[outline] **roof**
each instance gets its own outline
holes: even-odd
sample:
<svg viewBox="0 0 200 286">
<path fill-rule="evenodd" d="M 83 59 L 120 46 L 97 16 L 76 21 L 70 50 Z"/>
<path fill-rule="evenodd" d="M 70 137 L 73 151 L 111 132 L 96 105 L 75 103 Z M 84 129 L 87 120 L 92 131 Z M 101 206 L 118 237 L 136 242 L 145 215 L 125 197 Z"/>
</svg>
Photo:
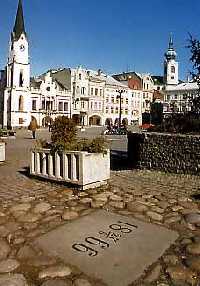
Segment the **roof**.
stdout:
<svg viewBox="0 0 200 286">
<path fill-rule="evenodd" d="M 64 68 L 64 69 L 54 72 L 51 72 L 51 75 L 54 80 L 55 80 L 62 86 L 66 89 L 69 90 L 71 90 L 71 71 L 68 67 L 68 69 Z"/>
<path fill-rule="evenodd" d="M 158 76 L 154 75 L 156 76 L 152 76 L 153 81 L 155 85 L 164 85 L 164 77 L 162 76 Z"/>
<path fill-rule="evenodd" d="M 107 75 L 102 72 L 99 73 L 98 71 L 90 70 L 88 70 L 91 77 L 104 81 L 105 81 L 106 85 L 118 86 L 123 88 L 127 88 L 127 85 L 124 84 L 118 81 L 111 76 L 109 75 Z"/>
<path fill-rule="evenodd" d="M 197 90 L 199 89 L 197 83 L 195 82 L 185 82 L 181 83 L 177 85 L 170 85 L 166 86 L 166 91 L 175 91 L 190 90 Z"/>
<path fill-rule="evenodd" d="M 138 74 L 135 72 L 124 72 L 120 74 L 116 74 L 112 76 L 117 80 L 122 82 L 125 81 L 126 81 L 131 78 L 134 77 L 136 77 L 140 79 L 140 75 L 139 77 Z"/>
<path fill-rule="evenodd" d="M 35 89 L 40 89 L 40 87 L 42 82 L 43 81 L 32 77 L 30 80 L 30 86 L 34 88 Z"/>
<path fill-rule="evenodd" d="M 12 34 L 15 40 L 18 40 L 23 32 L 26 35 L 24 23 L 23 10 L 22 4 L 22 0 L 19 0 L 17 12 L 16 16 L 15 23 L 13 30 L 13 34 Z"/>
</svg>

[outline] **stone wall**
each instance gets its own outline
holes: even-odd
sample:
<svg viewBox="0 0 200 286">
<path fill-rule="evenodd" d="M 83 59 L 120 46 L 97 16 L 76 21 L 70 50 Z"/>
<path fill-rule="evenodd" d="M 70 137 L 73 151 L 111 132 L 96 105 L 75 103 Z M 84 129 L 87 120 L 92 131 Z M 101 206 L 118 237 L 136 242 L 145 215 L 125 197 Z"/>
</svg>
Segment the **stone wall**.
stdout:
<svg viewBox="0 0 200 286">
<path fill-rule="evenodd" d="M 167 134 L 159 133 L 146 133 L 130 133 L 128 136 L 128 156 L 129 162 L 132 167 L 139 168 L 155 169 L 167 172 L 179 173 L 192 174 L 200 174 L 200 136 L 188 135 Z"/>
</svg>

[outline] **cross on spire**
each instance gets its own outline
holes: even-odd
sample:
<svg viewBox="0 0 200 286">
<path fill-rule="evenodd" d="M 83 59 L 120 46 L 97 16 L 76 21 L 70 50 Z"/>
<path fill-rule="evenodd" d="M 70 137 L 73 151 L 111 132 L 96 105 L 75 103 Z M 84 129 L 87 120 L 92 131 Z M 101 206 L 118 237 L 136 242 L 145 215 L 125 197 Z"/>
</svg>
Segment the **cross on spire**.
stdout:
<svg viewBox="0 0 200 286">
<path fill-rule="evenodd" d="M 13 30 L 13 36 L 15 40 L 18 40 L 23 32 L 26 35 L 24 23 L 23 10 L 22 4 L 22 0 L 19 0 L 17 12 L 16 16 L 15 23 Z"/>
</svg>

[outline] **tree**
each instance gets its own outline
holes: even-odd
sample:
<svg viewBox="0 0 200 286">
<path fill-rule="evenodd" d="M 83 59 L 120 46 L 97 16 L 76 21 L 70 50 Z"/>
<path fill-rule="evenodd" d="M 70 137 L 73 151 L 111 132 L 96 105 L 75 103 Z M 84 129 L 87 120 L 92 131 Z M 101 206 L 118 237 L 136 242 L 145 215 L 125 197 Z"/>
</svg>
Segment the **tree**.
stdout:
<svg viewBox="0 0 200 286">
<path fill-rule="evenodd" d="M 190 50 L 191 54 L 190 61 L 192 62 L 193 66 L 193 70 L 191 73 L 192 76 L 194 81 L 197 83 L 198 87 L 198 91 L 197 95 L 193 98 L 191 98 L 191 103 L 192 113 L 196 115 L 199 115 L 200 113 L 200 41 L 194 38 L 190 35 L 189 36 L 189 45 L 187 46 Z"/>
</svg>

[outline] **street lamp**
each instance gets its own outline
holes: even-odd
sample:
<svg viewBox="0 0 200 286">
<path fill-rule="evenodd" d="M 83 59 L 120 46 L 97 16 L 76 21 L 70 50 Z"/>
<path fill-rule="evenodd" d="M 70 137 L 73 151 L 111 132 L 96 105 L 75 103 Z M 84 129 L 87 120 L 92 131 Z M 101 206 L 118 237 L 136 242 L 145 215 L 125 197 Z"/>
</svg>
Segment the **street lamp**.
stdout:
<svg viewBox="0 0 200 286">
<path fill-rule="evenodd" d="M 120 129 L 121 125 L 121 120 L 122 106 L 121 101 L 122 97 L 122 93 L 126 92 L 125 91 L 125 90 L 120 89 L 115 91 L 120 94 L 118 96 L 117 94 L 117 99 L 119 99 L 119 119 L 118 126 Z"/>
</svg>

